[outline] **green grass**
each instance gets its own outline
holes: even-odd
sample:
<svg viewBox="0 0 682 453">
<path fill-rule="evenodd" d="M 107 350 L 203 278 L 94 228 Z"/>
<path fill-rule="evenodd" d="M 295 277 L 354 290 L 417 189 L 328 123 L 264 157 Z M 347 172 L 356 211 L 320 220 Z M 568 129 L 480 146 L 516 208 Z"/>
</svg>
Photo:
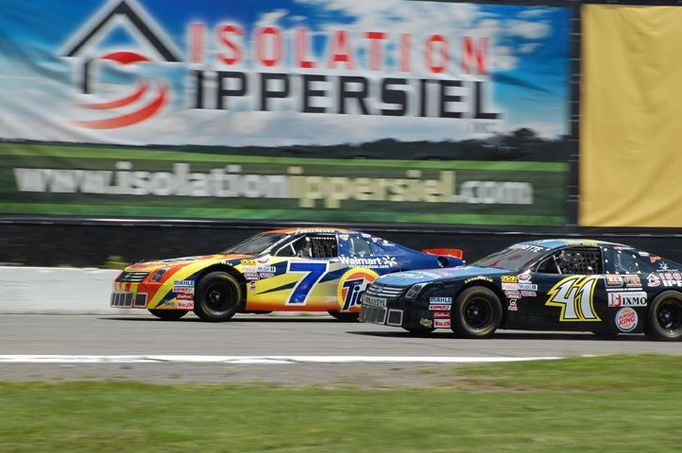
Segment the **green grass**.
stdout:
<svg viewBox="0 0 682 453">
<path fill-rule="evenodd" d="M 286 388 L 195 385 L 160 386 L 123 382 L 0 383 L 0 451 L 265 451 L 582 451 L 679 451 L 682 440 L 682 361 L 677 357 L 651 356 L 616 356 L 458 368 L 445 376 L 447 383 L 443 387 L 422 389 Z"/>
</svg>

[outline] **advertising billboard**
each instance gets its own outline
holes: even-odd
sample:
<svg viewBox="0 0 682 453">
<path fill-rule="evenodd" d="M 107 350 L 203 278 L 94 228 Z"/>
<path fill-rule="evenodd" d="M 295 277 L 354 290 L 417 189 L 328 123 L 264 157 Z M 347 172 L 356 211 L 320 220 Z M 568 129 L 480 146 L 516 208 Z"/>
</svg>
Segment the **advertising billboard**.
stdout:
<svg viewBox="0 0 682 453">
<path fill-rule="evenodd" d="M 571 8 L 394 0 L 360 1 L 356 0 L 198 1 L 121 0 L 83 2 L 10 0 L 5 4 L 12 14 L 0 16 L 0 29 L 5 36 L 0 68 L 0 213 L 250 219 L 528 225 L 565 225 L 569 116 L 569 29 Z"/>
</svg>

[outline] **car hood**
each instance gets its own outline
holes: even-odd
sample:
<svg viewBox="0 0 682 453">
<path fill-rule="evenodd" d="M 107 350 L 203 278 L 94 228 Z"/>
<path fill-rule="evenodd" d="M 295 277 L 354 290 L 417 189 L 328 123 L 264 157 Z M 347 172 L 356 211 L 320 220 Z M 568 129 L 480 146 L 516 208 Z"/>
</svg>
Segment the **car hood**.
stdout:
<svg viewBox="0 0 682 453">
<path fill-rule="evenodd" d="M 170 259 L 145 261 L 134 264 L 125 268 L 125 272 L 152 272 L 162 268 L 181 267 L 189 264 L 193 264 L 201 261 L 205 261 L 207 265 L 217 262 L 223 261 L 236 260 L 237 264 L 240 259 L 251 257 L 250 255 L 238 254 L 232 254 L 228 255 L 224 254 L 213 254 L 215 255 L 210 255 L 183 257 Z"/>
<path fill-rule="evenodd" d="M 471 266 L 461 266 L 454 268 L 444 268 L 414 271 L 400 272 L 380 277 L 377 281 L 379 283 L 394 286 L 401 286 L 405 287 L 420 283 L 425 283 L 434 281 L 458 279 L 464 279 L 472 277 L 498 275 L 508 274 L 510 271 L 502 269 Z"/>
</svg>

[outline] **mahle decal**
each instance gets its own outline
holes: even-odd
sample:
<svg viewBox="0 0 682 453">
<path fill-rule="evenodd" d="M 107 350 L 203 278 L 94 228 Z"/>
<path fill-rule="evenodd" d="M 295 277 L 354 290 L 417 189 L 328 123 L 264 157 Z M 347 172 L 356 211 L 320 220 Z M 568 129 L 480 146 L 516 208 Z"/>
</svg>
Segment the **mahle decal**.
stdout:
<svg viewBox="0 0 682 453">
<path fill-rule="evenodd" d="M 561 280 L 548 291 L 548 299 L 545 304 L 547 306 L 561 307 L 560 321 L 565 322 L 580 322 L 601 321 L 594 310 L 593 301 L 594 290 L 600 277 L 596 276 L 572 276 Z"/>
</svg>

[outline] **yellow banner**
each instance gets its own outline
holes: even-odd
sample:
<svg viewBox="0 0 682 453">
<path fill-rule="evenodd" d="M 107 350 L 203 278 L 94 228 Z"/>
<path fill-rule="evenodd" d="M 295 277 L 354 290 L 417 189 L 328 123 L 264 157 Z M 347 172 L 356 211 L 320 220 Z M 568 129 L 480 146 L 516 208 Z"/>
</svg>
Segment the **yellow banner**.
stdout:
<svg viewBox="0 0 682 453">
<path fill-rule="evenodd" d="M 583 68 L 580 173 L 580 224 L 584 226 L 682 227 L 682 7 L 622 6 L 588 5 L 583 8 Z"/>
</svg>

